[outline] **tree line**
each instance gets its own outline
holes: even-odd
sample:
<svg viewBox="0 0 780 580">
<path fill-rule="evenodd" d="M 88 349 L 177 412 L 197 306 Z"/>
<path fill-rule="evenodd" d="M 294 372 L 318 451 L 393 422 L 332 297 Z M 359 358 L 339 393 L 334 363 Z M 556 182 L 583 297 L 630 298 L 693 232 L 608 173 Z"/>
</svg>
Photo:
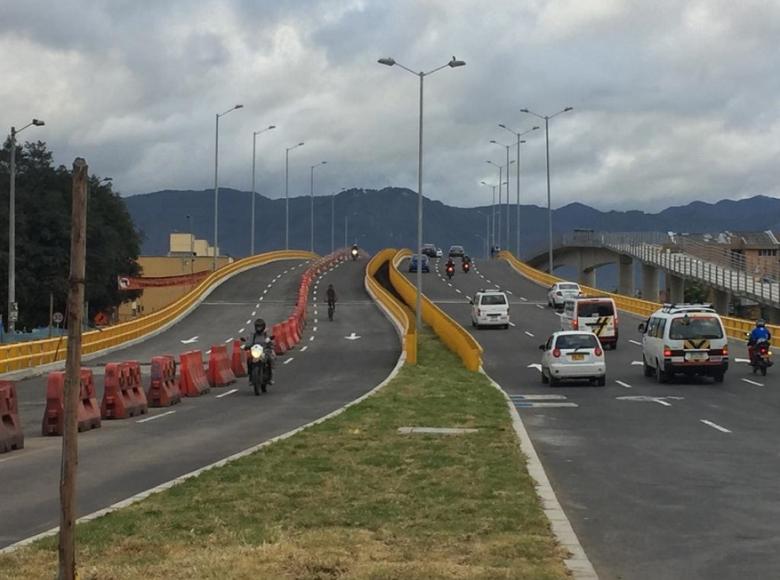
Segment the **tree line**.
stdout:
<svg viewBox="0 0 780 580">
<path fill-rule="evenodd" d="M 53 294 L 55 310 L 64 312 L 68 289 L 72 170 L 62 165 L 54 167 L 52 153 L 42 141 L 17 144 L 16 159 L 16 300 L 19 306 L 19 318 L 16 324 L 17 329 L 42 327 L 49 324 L 49 300 Z M 87 223 L 86 299 L 89 305 L 89 321 L 101 312 L 110 315 L 121 302 L 135 298 L 139 293 L 120 292 L 117 287 L 117 275 L 140 275 L 137 261 L 142 241 L 123 200 L 109 183 L 103 182 L 97 175 L 91 175 L 89 181 Z M 10 138 L 0 151 L 0 281 L 0 310 L 7 328 L 8 312 L 9 205 L 10 179 Z"/>
</svg>

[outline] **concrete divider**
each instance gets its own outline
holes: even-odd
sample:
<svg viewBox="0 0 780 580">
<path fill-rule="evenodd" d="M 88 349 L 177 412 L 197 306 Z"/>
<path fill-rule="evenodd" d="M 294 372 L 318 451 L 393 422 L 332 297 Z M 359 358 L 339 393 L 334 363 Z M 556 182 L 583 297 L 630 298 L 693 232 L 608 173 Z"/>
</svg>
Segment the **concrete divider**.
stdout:
<svg viewBox="0 0 780 580">
<path fill-rule="evenodd" d="M 423 294 L 422 301 L 422 319 L 430 326 L 446 346 L 460 357 L 465 367 L 469 370 L 475 372 L 481 368 L 482 347 L 465 329 L 431 301 Z M 417 289 L 406 277 L 401 274 L 397 267 L 400 261 L 412 255 L 412 250 L 405 249 L 397 252 L 391 261 L 389 270 L 391 284 L 410 308 L 415 308 Z"/>
<path fill-rule="evenodd" d="M 648 317 L 657 310 L 662 307 L 662 303 L 639 299 L 609 292 L 586 286 L 580 285 L 585 295 L 592 296 L 608 296 L 614 299 L 618 309 L 643 317 Z M 522 276 L 542 286 L 548 287 L 558 282 L 566 280 L 534 268 L 516 258 L 511 252 L 503 251 L 499 253 L 499 258 L 503 259 Z M 727 334 L 731 337 L 744 340 L 746 332 L 750 331 L 755 325 L 754 321 L 725 316 L 721 316 Z M 772 343 L 774 347 L 780 346 L 780 326 L 774 325 L 767 325 L 773 336 Z"/>
</svg>

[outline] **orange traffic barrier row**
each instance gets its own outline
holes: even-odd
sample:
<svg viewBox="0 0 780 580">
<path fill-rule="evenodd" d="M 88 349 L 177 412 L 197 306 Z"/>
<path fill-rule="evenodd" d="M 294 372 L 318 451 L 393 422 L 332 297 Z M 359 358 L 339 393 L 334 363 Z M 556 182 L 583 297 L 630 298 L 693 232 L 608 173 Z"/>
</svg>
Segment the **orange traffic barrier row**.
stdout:
<svg viewBox="0 0 780 580">
<path fill-rule="evenodd" d="M 231 363 L 231 369 L 235 377 L 245 377 L 248 375 L 247 362 L 247 356 L 246 352 L 242 347 L 241 341 L 235 340 L 233 344 Z"/>
<path fill-rule="evenodd" d="M 62 435 L 64 426 L 64 393 L 65 371 L 55 371 L 49 373 L 47 381 L 47 390 L 46 405 L 42 425 L 42 432 L 43 436 L 56 435 Z M 79 397 L 77 413 L 78 432 L 101 427 L 101 410 L 97 403 L 92 370 L 82 368 L 80 374 Z"/>
<path fill-rule="evenodd" d="M 231 363 L 228 357 L 227 348 L 225 345 L 215 345 L 211 347 L 208 364 L 208 380 L 210 387 L 214 388 L 227 386 L 235 382 L 236 379 L 231 367 Z"/>
<path fill-rule="evenodd" d="M 0 453 L 4 453 L 17 449 L 22 449 L 24 446 L 24 436 L 22 431 L 18 414 L 18 402 L 15 383 L 8 381 L 0 381 Z"/>
<path fill-rule="evenodd" d="M 208 378 L 203 366 L 202 354 L 200 350 L 187 352 L 180 354 L 180 375 L 179 386 L 181 394 L 188 397 L 197 397 L 209 392 L 210 388 Z"/>
<path fill-rule="evenodd" d="M 105 366 L 104 393 L 101 405 L 101 419 L 123 419 L 148 413 L 147 397 L 143 388 L 139 362 L 133 362 L 110 363 Z"/>
<path fill-rule="evenodd" d="M 147 395 L 147 399 L 150 406 L 155 407 L 164 407 L 180 403 L 181 399 L 181 395 L 176 376 L 176 366 L 175 357 L 168 355 L 153 357 L 151 361 L 151 380 L 149 389 Z"/>
</svg>

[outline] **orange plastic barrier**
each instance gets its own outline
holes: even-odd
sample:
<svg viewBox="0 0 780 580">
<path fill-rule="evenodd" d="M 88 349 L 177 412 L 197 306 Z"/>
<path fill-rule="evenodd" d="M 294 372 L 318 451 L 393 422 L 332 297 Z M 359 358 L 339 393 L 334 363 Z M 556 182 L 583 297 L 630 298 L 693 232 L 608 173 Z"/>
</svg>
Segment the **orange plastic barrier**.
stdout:
<svg viewBox="0 0 780 580">
<path fill-rule="evenodd" d="M 104 393 L 101 405 L 101 419 L 123 419 L 138 415 L 141 411 L 134 402 L 130 388 L 128 367 L 122 363 L 109 363 L 105 365 Z"/>
<path fill-rule="evenodd" d="M 201 350 L 184 352 L 180 355 L 181 371 L 179 386 L 181 395 L 191 397 L 199 396 L 209 392 L 210 388 L 208 378 L 204 370 Z"/>
<path fill-rule="evenodd" d="M 242 344 L 240 340 L 235 340 L 233 343 L 232 357 L 231 362 L 231 368 L 235 377 L 246 377 L 248 373 L 247 368 L 247 358 L 246 351 L 242 348 Z"/>
<path fill-rule="evenodd" d="M 128 369 L 129 383 L 129 390 L 134 404 L 139 411 L 139 414 L 146 414 L 148 411 L 148 403 L 145 391 L 143 387 L 142 375 L 139 361 L 129 361 L 122 364 Z"/>
<path fill-rule="evenodd" d="M 147 396 L 148 404 L 153 407 L 163 407 L 178 404 L 181 400 L 181 394 L 176 379 L 176 365 L 174 357 L 169 355 L 153 357 L 151 361 L 151 382 Z"/>
<path fill-rule="evenodd" d="M 0 381 L 0 453 L 4 453 L 17 449 L 22 449 L 24 446 L 24 438 L 18 414 L 18 402 L 15 383 L 8 381 Z"/>
<path fill-rule="evenodd" d="M 43 436 L 54 435 L 62 435 L 64 428 L 64 394 L 65 372 L 60 370 L 49 373 L 47 381 L 47 393 L 46 404 L 42 424 L 42 432 Z M 77 411 L 78 432 L 101 427 L 101 419 L 100 408 L 97 403 L 92 370 L 82 368 L 80 374 L 79 399 Z"/>
<path fill-rule="evenodd" d="M 231 369 L 231 363 L 228 357 L 227 348 L 225 345 L 215 345 L 211 347 L 208 365 L 208 377 L 209 385 L 213 388 L 224 387 L 235 382 L 236 378 Z"/>
<path fill-rule="evenodd" d="M 273 325 L 271 330 L 271 334 L 274 338 L 274 343 L 275 353 L 278 355 L 283 355 L 288 349 L 283 342 L 282 325 L 280 324 Z"/>
</svg>

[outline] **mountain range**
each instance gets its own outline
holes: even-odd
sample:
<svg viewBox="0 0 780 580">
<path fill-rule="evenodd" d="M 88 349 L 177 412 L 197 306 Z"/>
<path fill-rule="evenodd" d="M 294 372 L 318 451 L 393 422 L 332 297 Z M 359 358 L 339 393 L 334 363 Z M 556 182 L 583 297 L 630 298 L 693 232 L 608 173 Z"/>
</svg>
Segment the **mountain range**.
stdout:
<svg viewBox="0 0 780 580">
<path fill-rule="evenodd" d="M 558 235 L 580 228 L 602 231 L 648 231 L 703 232 L 780 230 L 780 199 L 762 196 L 738 200 L 723 200 L 716 203 L 694 202 L 686 205 L 666 208 L 656 214 L 637 211 L 600 211 L 582 203 L 572 203 L 553 211 L 554 232 Z M 356 243 L 370 252 L 386 247 L 413 247 L 416 239 L 417 194 L 409 189 L 388 187 L 380 190 L 348 189 L 334 196 L 315 196 L 315 251 L 326 254 L 331 248 L 331 203 L 334 210 L 335 247 L 344 246 L 346 221 L 347 243 Z M 193 232 L 197 237 L 213 241 L 214 190 L 191 191 L 165 190 L 125 197 L 131 216 L 144 237 L 142 253 L 146 255 L 164 255 L 168 252 L 169 232 L 190 232 L 190 215 Z M 425 242 L 434 243 L 446 249 L 450 244 L 463 244 L 474 257 L 484 254 L 486 230 L 490 207 L 459 208 L 425 198 L 424 203 L 424 222 Z M 251 193 L 230 189 L 221 189 L 219 200 L 219 238 L 221 252 L 238 258 L 249 254 Z M 285 201 L 256 194 L 256 252 L 284 247 Z M 547 234 L 547 210 L 533 205 L 521 205 L 521 255 L 527 257 L 543 250 Z M 309 248 L 311 199 L 307 196 L 289 198 L 290 248 Z M 515 248 L 515 204 L 509 207 L 512 228 L 509 247 Z M 506 224 L 502 217 L 502 239 L 505 235 Z M 506 216 L 506 205 L 501 212 Z"/>
</svg>

